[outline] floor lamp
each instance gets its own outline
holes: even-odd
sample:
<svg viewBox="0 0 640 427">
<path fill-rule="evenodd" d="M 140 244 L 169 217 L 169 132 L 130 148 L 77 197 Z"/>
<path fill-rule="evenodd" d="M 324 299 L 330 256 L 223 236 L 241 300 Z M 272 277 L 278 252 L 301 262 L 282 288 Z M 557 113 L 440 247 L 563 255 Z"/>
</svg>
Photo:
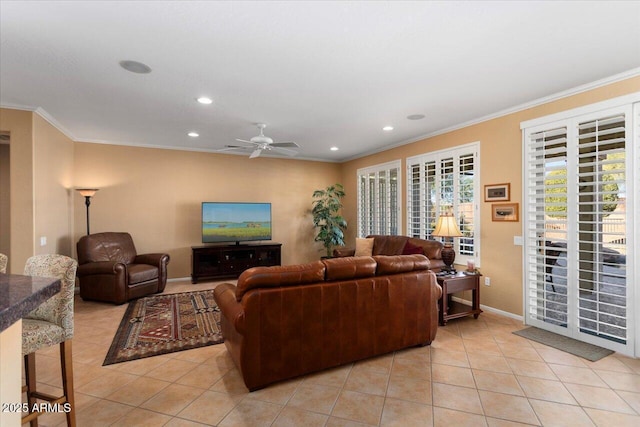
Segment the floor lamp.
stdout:
<svg viewBox="0 0 640 427">
<path fill-rule="evenodd" d="M 432 236 L 443 237 L 445 238 L 444 246 L 441 253 L 442 259 L 446 266 L 446 271 L 455 273 L 455 268 L 452 267 L 455 257 L 455 251 L 452 243 L 453 237 L 461 237 L 462 235 L 459 229 L 454 216 L 450 211 L 446 213 L 442 213 L 439 218 L 435 230 L 431 233 Z M 446 241 L 446 238 L 451 238 L 451 242 Z"/>
<path fill-rule="evenodd" d="M 87 234 L 88 236 L 90 233 L 89 207 L 91 202 L 91 199 L 95 194 L 98 190 L 99 189 L 77 189 L 77 190 L 81 195 L 85 197 L 86 212 L 86 216 Z"/>
</svg>

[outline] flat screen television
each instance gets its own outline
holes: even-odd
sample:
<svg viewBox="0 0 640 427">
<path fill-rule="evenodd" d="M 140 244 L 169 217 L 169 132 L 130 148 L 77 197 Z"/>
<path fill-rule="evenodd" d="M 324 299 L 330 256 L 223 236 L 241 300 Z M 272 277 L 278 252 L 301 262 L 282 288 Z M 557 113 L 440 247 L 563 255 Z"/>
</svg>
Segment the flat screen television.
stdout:
<svg viewBox="0 0 640 427">
<path fill-rule="evenodd" d="M 271 203 L 212 202 L 202 202 L 202 243 L 209 243 L 235 242 L 237 244 L 244 241 L 271 240 L 272 234 Z"/>
</svg>

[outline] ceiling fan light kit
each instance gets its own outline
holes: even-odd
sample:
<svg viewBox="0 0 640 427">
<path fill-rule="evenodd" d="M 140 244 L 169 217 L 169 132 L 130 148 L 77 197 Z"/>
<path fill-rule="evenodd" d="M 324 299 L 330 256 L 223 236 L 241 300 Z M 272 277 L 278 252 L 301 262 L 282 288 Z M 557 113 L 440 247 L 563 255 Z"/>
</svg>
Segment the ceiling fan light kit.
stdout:
<svg viewBox="0 0 640 427">
<path fill-rule="evenodd" d="M 289 148 L 299 148 L 298 144 L 292 141 L 286 142 L 274 142 L 272 138 L 264 135 L 264 129 L 266 128 L 266 124 L 262 123 L 258 123 L 257 126 L 260 132 L 260 134 L 251 138 L 250 140 L 237 139 L 235 140 L 246 145 L 241 146 L 237 145 L 226 145 L 224 149 L 216 150 L 217 152 L 236 151 L 251 151 L 249 158 L 255 158 L 260 156 L 265 151 L 272 151 L 290 156 L 295 156 L 297 152 Z"/>
</svg>

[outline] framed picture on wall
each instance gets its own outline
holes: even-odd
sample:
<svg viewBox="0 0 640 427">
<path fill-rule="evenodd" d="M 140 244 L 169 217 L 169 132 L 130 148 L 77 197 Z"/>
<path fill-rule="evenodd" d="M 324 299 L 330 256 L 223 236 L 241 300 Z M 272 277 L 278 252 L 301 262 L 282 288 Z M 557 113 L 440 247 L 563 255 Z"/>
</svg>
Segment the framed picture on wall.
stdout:
<svg viewBox="0 0 640 427">
<path fill-rule="evenodd" d="M 510 201 L 510 183 L 504 183 L 500 184 L 484 185 L 484 202 L 493 201 Z"/>
<path fill-rule="evenodd" d="M 492 221 L 518 221 L 518 203 L 506 203 L 504 204 L 492 204 Z"/>
</svg>

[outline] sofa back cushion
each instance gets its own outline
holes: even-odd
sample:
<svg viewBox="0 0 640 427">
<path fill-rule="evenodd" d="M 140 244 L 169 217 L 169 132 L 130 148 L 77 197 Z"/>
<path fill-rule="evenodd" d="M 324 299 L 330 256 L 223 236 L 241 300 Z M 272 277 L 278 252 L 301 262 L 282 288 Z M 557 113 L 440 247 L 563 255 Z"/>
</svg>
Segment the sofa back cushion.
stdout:
<svg viewBox="0 0 640 427">
<path fill-rule="evenodd" d="M 77 244 L 78 261 L 80 265 L 91 262 L 102 262 L 107 261 L 118 262 L 126 264 L 132 264 L 137 254 L 133 241 L 130 234 L 125 232 L 105 232 L 101 233 L 92 234 L 81 237 Z"/>
<path fill-rule="evenodd" d="M 238 279 L 236 294 L 237 301 L 241 301 L 242 297 L 250 290 L 256 288 L 291 286 L 304 284 L 315 283 L 324 281 L 325 275 L 325 264 L 319 260 L 308 264 L 286 266 L 254 267 L 244 271 Z"/>
<path fill-rule="evenodd" d="M 326 270 L 326 281 L 349 280 L 367 277 L 371 277 L 375 276 L 376 268 L 376 261 L 371 257 L 362 257 L 349 257 L 326 259 L 322 261 L 324 263 Z"/>
<path fill-rule="evenodd" d="M 381 255 L 373 257 L 377 265 L 376 276 L 389 275 L 422 270 L 428 270 L 430 267 L 430 262 L 428 258 L 423 255 L 416 254 L 418 255 L 407 255 L 385 256 Z"/>
<path fill-rule="evenodd" d="M 441 252 L 443 245 L 441 242 L 434 240 L 429 240 L 413 238 L 409 238 L 407 242 L 415 246 L 419 246 L 423 248 L 424 254 L 426 256 L 431 260 L 442 259 Z"/>
<path fill-rule="evenodd" d="M 409 238 L 408 236 L 384 235 L 374 235 L 366 237 L 375 238 L 373 250 L 373 255 L 402 255 L 406 243 Z"/>
</svg>

